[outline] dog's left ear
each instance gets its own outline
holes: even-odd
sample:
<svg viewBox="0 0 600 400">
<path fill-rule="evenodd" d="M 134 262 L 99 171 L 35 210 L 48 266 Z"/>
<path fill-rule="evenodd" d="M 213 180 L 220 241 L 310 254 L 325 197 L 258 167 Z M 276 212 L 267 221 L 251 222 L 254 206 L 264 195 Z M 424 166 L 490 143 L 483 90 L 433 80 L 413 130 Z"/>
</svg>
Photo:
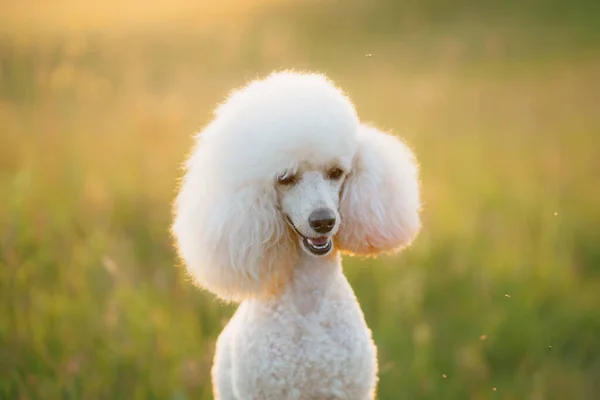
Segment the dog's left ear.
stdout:
<svg viewBox="0 0 600 400">
<path fill-rule="evenodd" d="M 336 243 L 342 251 L 359 255 L 374 255 L 378 253 L 397 251 L 409 245 L 420 230 L 420 205 L 418 167 L 415 157 L 409 148 L 394 136 L 386 134 L 371 126 L 361 125 L 358 134 L 358 150 L 354 160 L 352 171 L 345 182 L 340 201 L 340 212 L 342 223 L 336 238 Z"/>
</svg>

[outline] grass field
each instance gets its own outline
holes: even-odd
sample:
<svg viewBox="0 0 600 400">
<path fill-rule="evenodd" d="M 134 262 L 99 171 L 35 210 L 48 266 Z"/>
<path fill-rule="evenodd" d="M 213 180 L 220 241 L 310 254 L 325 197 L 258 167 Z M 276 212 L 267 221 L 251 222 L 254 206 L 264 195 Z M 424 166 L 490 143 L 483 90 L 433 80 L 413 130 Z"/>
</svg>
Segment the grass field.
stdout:
<svg viewBox="0 0 600 400">
<path fill-rule="evenodd" d="M 233 88 L 277 68 L 311 69 L 325 72 L 350 94 L 362 118 L 404 136 L 422 163 L 424 230 L 412 248 L 398 256 L 370 260 L 346 259 L 344 265 L 378 345 L 380 361 L 379 399 L 596 399 L 600 390 L 600 10 L 594 1 L 510 1 L 494 6 L 492 2 L 457 1 L 454 5 L 438 0 L 397 2 L 261 1 L 250 7 L 244 2 L 226 2 L 228 7 L 191 6 L 182 0 L 170 3 L 110 2 L 96 8 L 73 7 L 73 1 L 43 9 L 30 2 L 0 5 L 0 281 L 0 399 L 211 399 L 209 372 L 216 337 L 234 309 L 193 287 L 178 264 L 168 232 L 179 167 L 191 144 L 191 135 L 209 121 L 213 107 Z"/>
</svg>

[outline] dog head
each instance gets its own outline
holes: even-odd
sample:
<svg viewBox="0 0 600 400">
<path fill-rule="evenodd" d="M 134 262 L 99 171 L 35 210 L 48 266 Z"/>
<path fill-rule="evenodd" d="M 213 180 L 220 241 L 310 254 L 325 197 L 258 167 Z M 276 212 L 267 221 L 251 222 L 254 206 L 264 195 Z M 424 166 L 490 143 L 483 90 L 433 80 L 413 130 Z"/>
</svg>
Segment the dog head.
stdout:
<svg viewBox="0 0 600 400">
<path fill-rule="evenodd" d="M 172 230 L 177 242 L 180 255 L 197 283 L 225 299 L 240 300 L 270 293 L 287 280 L 291 269 L 301 256 L 326 257 L 338 250 L 355 254 L 368 255 L 397 250 L 409 244 L 420 229 L 418 171 L 414 157 L 406 145 L 394 137 L 360 122 L 352 104 L 345 94 L 322 75 L 282 72 L 254 82 L 235 92 L 216 110 L 214 120 L 198 135 L 196 146 L 189 159 L 174 209 L 175 218 Z"/>
</svg>

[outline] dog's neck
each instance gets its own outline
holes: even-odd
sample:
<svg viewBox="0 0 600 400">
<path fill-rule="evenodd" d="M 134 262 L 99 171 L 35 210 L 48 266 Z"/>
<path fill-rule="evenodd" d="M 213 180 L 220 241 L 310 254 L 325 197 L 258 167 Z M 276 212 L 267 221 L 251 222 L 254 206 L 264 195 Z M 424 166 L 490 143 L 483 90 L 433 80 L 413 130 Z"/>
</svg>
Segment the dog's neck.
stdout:
<svg viewBox="0 0 600 400">
<path fill-rule="evenodd" d="M 305 314 L 317 309 L 319 304 L 319 300 L 327 295 L 329 287 L 335 279 L 341 275 L 341 255 L 338 251 L 334 251 L 331 255 L 319 258 L 303 253 L 297 264 L 293 269 L 290 282 L 288 286 L 284 291 L 284 296 L 291 298 L 300 313 Z"/>
</svg>

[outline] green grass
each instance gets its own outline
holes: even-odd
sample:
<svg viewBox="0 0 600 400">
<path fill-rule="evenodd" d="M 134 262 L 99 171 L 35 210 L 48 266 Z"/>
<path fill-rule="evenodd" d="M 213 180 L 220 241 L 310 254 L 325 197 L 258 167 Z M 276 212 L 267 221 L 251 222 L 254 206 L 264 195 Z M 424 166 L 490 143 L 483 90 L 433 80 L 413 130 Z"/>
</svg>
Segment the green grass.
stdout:
<svg viewBox="0 0 600 400">
<path fill-rule="evenodd" d="M 532 0 L 523 8 L 511 2 L 502 12 L 465 0 L 451 13 L 444 2 L 433 0 L 399 7 L 390 1 L 372 8 L 355 1 L 346 6 L 333 2 L 267 8 L 238 23 L 224 21 L 209 29 L 186 25 L 176 30 L 153 25 L 146 30 L 55 31 L 38 34 L 7 30 L 0 38 L 0 399 L 211 399 L 209 376 L 215 339 L 234 309 L 193 287 L 178 264 L 168 232 L 179 167 L 191 144 L 191 135 L 206 123 L 215 104 L 232 88 L 274 69 L 293 67 L 325 71 L 350 94 L 362 118 L 402 135 L 415 151 L 422 165 L 425 228 L 412 248 L 397 256 L 371 260 L 345 259 L 345 267 L 380 350 L 380 399 L 593 399 L 600 389 L 600 94 L 600 26 L 595 4 L 582 1 L 556 9 Z"/>
</svg>

